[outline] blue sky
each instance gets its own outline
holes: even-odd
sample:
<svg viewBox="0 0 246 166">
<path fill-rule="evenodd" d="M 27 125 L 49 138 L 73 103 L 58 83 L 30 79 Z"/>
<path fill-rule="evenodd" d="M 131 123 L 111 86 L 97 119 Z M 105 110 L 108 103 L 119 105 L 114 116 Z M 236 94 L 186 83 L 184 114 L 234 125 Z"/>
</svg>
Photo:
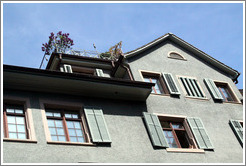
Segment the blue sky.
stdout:
<svg viewBox="0 0 246 166">
<path fill-rule="evenodd" d="M 57 33 L 60 30 L 66 33 L 70 33 L 70 37 L 74 40 L 74 48 L 78 48 L 84 50 L 93 50 L 93 44 L 94 42 L 99 52 L 104 52 L 120 41 L 124 42 L 122 48 L 123 52 L 127 52 L 139 47 L 163 35 L 169 31 L 191 44 L 241 73 L 239 80 L 238 88 L 243 88 L 243 3 L 143 3 L 101 3 L 99 4 L 71 3 L 5 3 L 3 6 L 3 64 L 7 64 L 28 67 L 39 68 L 44 53 L 41 50 L 42 43 L 46 43 L 51 32 Z"/>
</svg>

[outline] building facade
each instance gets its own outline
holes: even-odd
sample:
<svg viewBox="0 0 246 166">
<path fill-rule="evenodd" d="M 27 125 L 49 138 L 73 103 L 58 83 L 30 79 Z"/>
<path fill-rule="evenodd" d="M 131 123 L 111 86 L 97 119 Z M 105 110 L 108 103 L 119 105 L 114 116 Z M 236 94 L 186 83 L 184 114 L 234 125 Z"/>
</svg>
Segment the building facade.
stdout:
<svg viewBox="0 0 246 166">
<path fill-rule="evenodd" d="M 52 54 L 45 70 L 7 65 L 3 66 L 3 158 L 3 163 L 243 163 L 243 113 L 242 96 L 235 84 L 240 73 L 220 62 L 171 33 L 169 33 L 143 46 L 125 54 L 115 61 L 56 53 Z"/>
</svg>

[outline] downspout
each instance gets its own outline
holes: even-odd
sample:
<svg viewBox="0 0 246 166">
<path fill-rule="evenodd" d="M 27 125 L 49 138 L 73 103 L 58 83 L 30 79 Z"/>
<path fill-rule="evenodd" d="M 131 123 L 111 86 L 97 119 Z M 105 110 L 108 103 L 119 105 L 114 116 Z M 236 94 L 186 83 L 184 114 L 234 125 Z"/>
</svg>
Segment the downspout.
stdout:
<svg viewBox="0 0 246 166">
<path fill-rule="evenodd" d="M 233 81 L 233 83 L 234 81 L 236 85 L 238 82 L 238 77 L 239 77 L 241 73 L 239 71 L 238 74 L 236 77 L 237 78 L 232 79 Z"/>
<path fill-rule="evenodd" d="M 133 81 L 133 78 L 131 72 L 128 67 L 127 67 L 123 65 L 121 66 L 126 69 L 129 75 L 131 81 Z"/>
</svg>

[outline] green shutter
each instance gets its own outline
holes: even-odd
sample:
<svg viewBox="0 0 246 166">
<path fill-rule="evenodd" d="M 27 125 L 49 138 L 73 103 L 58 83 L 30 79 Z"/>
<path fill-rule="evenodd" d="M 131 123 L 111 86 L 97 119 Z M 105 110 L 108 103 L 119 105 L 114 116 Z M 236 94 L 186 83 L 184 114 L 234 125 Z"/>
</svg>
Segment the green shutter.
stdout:
<svg viewBox="0 0 246 166">
<path fill-rule="evenodd" d="M 187 120 L 191 129 L 191 130 L 193 133 L 198 145 L 200 149 L 214 149 L 214 148 L 210 139 L 202 122 L 200 118 L 194 117 L 191 117 L 187 118 Z"/>
<path fill-rule="evenodd" d="M 144 118 L 147 128 L 148 131 L 152 142 L 153 146 L 162 147 L 169 147 L 163 132 L 161 125 L 157 116 L 153 114 L 149 113 L 143 112 Z"/>
<path fill-rule="evenodd" d="M 107 143 L 111 142 L 111 140 L 107 127 L 103 114 L 102 109 L 98 108 L 89 107 L 85 107 L 84 109 L 85 113 L 89 128 L 90 134 L 91 132 L 92 142 L 103 142 Z"/>
<path fill-rule="evenodd" d="M 162 75 L 169 90 L 170 94 L 175 95 L 180 95 L 180 92 L 175 82 L 171 73 L 162 73 Z"/>
<path fill-rule="evenodd" d="M 72 69 L 71 65 L 68 65 L 64 64 L 63 67 L 64 67 L 64 71 L 68 73 L 73 73 L 72 70 Z"/>
<path fill-rule="evenodd" d="M 209 90 L 209 91 L 214 99 L 219 100 L 223 100 L 223 98 L 221 94 L 218 89 L 213 80 L 206 78 L 205 77 L 204 81 L 207 86 Z"/>
<path fill-rule="evenodd" d="M 240 123 L 236 120 L 230 120 L 229 123 L 238 139 L 241 145 L 243 146 L 243 129 Z"/>
<path fill-rule="evenodd" d="M 102 69 L 96 69 L 97 76 L 104 77 L 104 74 Z"/>
</svg>

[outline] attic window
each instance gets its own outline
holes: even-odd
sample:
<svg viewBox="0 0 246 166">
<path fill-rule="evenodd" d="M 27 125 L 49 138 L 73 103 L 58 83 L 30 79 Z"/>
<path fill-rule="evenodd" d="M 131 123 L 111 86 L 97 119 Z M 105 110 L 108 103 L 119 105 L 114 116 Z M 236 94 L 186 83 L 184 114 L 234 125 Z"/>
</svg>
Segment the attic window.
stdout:
<svg viewBox="0 0 246 166">
<path fill-rule="evenodd" d="M 176 52 L 170 52 L 168 55 L 169 58 L 178 59 L 182 60 L 186 60 L 182 55 Z"/>
</svg>

